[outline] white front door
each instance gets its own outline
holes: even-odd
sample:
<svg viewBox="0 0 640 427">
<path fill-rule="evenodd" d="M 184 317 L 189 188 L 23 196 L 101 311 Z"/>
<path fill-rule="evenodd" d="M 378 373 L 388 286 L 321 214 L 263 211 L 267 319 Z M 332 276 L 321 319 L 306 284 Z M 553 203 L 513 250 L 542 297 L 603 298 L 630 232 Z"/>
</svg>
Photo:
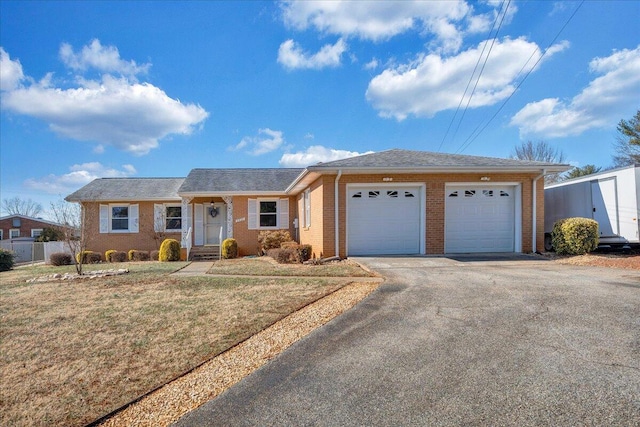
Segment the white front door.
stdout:
<svg viewBox="0 0 640 427">
<path fill-rule="evenodd" d="M 204 204 L 204 245 L 219 245 L 226 237 L 226 205 L 223 203 L 214 203 L 213 207 L 209 204 Z"/>
</svg>

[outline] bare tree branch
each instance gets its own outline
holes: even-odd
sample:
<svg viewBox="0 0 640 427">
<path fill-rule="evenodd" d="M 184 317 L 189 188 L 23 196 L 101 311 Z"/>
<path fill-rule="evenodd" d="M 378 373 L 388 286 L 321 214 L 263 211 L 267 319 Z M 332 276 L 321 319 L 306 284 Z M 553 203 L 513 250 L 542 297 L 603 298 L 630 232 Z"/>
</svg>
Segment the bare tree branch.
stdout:
<svg viewBox="0 0 640 427">
<path fill-rule="evenodd" d="M 16 196 L 8 199 L 2 199 L 2 210 L 8 214 L 6 215 L 19 215 L 31 217 L 35 217 L 43 211 L 43 208 L 41 204 L 36 202 L 31 199 L 22 199 Z"/>
</svg>

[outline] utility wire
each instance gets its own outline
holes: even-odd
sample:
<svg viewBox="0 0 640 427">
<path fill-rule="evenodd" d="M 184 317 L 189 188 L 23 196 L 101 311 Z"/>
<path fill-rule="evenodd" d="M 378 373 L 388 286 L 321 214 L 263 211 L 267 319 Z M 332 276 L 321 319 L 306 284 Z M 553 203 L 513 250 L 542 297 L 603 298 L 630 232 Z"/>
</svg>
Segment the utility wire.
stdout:
<svg viewBox="0 0 640 427">
<path fill-rule="evenodd" d="M 476 63 L 473 71 L 466 86 L 463 94 L 456 109 L 447 129 L 445 134 L 442 139 L 439 145 L 437 152 L 440 152 L 444 142 L 446 139 L 458 113 L 473 79 L 477 69 L 482 59 L 485 50 L 487 46 L 487 43 L 485 43 L 480 54 Z M 502 11 L 502 7 L 504 6 L 504 0 L 503 0 L 501 4 L 500 10 L 495 19 L 492 25 L 492 27 L 489 33 L 490 37 L 494 30 L 499 17 Z"/>
<path fill-rule="evenodd" d="M 506 6 L 499 25 L 495 35 L 491 43 L 490 49 L 485 58 L 483 65 L 477 78 L 472 92 L 468 100 L 455 132 L 452 139 L 456 139 L 455 138 L 470 104 L 472 98 L 475 93 L 476 89 L 478 85 L 482 74 L 488 61 L 490 54 L 495 44 L 497 37 L 507 13 L 511 0 L 509 0 Z"/>
<path fill-rule="evenodd" d="M 567 26 L 577 13 L 585 1 L 586 0 L 582 0 L 571 15 L 560 29 L 551 42 L 550 42 L 536 62 L 501 105 L 498 109 L 480 130 L 476 133 L 474 132 L 482 125 L 479 124 L 455 153 L 456 154 L 461 153 L 468 148 L 471 143 L 482 133 L 495 118 L 524 82 L 546 54 Z M 535 50 L 527 62 L 528 63 L 535 53 Z"/>
</svg>

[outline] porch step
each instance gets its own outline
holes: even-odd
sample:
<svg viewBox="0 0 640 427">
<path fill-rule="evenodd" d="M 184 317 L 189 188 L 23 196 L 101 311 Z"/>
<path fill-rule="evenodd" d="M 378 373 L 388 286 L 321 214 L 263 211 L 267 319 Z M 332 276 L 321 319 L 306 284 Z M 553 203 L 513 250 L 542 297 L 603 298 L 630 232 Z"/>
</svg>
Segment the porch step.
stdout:
<svg viewBox="0 0 640 427">
<path fill-rule="evenodd" d="M 194 261 L 201 260 L 218 260 L 220 257 L 220 246 L 198 246 L 196 247 L 192 247 L 190 253 L 190 260 Z"/>
</svg>

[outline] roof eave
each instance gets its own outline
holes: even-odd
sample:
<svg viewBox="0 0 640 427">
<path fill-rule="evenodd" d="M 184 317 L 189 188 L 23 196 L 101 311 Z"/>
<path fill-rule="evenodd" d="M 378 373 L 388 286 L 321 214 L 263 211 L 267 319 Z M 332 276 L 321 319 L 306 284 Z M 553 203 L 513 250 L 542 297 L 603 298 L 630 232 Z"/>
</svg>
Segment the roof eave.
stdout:
<svg viewBox="0 0 640 427">
<path fill-rule="evenodd" d="M 314 167 L 309 168 L 310 172 L 323 173 L 337 173 L 341 170 L 343 174 L 377 174 L 418 173 L 422 174 L 447 173 L 455 172 L 458 173 L 507 173 L 511 172 L 520 173 L 525 172 L 534 173 L 538 173 L 544 170 L 546 174 L 551 173 L 563 172 L 572 168 L 568 165 L 537 165 L 535 166 L 478 166 L 474 167 L 462 166 L 413 167 L 397 167 L 393 168 L 385 167 L 334 167 L 330 168 Z"/>
<path fill-rule="evenodd" d="M 282 190 L 276 191 L 227 191 L 205 192 L 192 191 L 182 192 L 178 193 L 182 197 L 214 197 L 237 196 L 288 196 L 287 192 Z"/>
</svg>

